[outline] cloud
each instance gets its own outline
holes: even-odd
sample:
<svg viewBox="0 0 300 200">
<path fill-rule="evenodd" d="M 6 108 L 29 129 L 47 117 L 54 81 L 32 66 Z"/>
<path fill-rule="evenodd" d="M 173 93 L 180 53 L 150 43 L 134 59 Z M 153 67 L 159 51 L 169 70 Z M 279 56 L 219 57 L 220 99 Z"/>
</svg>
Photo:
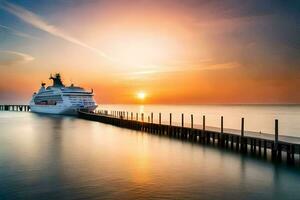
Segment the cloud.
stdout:
<svg viewBox="0 0 300 200">
<path fill-rule="evenodd" d="M 69 35 L 63 31 L 53 25 L 50 24 L 39 16 L 26 9 L 22 7 L 8 2 L 4 0 L 1 4 L 0 7 L 5 10 L 16 16 L 20 19 L 36 28 L 37 28 L 57 37 L 58 37 L 72 43 L 88 49 L 107 59 L 112 60 L 110 57 L 103 52 L 96 48 L 92 47 L 76 38 Z"/>
<path fill-rule="evenodd" d="M 0 50 L 0 66 L 11 66 L 16 64 L 25 63 L 29 62 L 35 60 L 33 59 L 35 58 L 30 55 L 24 53 L 13 51 L 4 51 Z"/>
<path fill-rule="evenodd" d="M 173 64 L 165 65 L 163 67 L 159 66 L 152 66 L 146 70 L 125 73 L 125 77 L 129 78 L 130 79 L 134 79 L 143 77 L 145 75 L 149 75 L 163 73 L 174 73 L 178 72 L 197 71 L 201 71 L 220 70 L 224 70 L 237 68 L 241 67 L 240 63 L 234 61 L 230 62 L 220 63 L 213 63 L 210 59 L 206 59 L 208 60 L 195 64 L 197 63 L 186 63 L 183 62 L 182 61 L 183 65 L 177 65 L 177 66 Z M 119 75 L 124 76 L 124 72 Z"/>
<path fill-rule="evenodd" d="M 39 38 L 37 38 L 27 34 L 14 29 L 0 24 L 0 28 L 4 29 L 8 31 L 17 36 L 25 38 L 33 39 L 35 40 Z"/>
</svg>

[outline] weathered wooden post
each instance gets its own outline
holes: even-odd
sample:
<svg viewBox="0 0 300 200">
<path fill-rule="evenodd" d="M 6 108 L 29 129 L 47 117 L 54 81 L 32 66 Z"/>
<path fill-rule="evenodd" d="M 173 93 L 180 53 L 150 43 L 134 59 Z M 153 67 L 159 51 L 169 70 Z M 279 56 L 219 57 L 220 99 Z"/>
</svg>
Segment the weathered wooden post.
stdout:
<svg viewBox="0 0 300 200">
<path fill-rule="evenodd" d="M 191 114 L 191 127 L 193 130 L 193 114 Z"/>
<path fill-rule="evenodd" d="M 245 144 L 244 139 L 244 118 L 242 118 L 241 121 L 241 149 L 242 151 L 247 150 L 247 144 Z"/>
<path fill-rule="evenodd" d="M 148 115 L 148 123 L 150 123 L 150 117 Z"/>
<path fill-rule="evenodd" d="M 276 156 L 273 158 L 277 159 L 277 158 L 281 159 L 281 149 L 277 148 L 279 147 L 278 144 L 279 131 L 278 124 L 278 119 L 275 119 L 275 134 L 274 149 L 273 156 Z"/>
<path fill-rule="evenodd" d="M 171 127 L 172 125 L 172 113 L 170 113 L 170 121 L 169 119 L 170 123 L 169 123 Z"/>
<path fill-rule="evenodd" d="M 182 112 L 181 117 L 181 126 L 184 127 L 184 114 Z"/>
<path fill-rule="evenodd" d="M 221 116 L 221 128 L 220 141 L 219 143 L 223 148 L 224 144 L 224 140 L 223 127 L 223 116 Z"/>
<path fill-rule="evenodd" d="M 204 133 L 205 131 L 205 115 L 203 115 L 203 120 L 202 127 Z"/>
<path fill-rule="evenodd" d="M 244 118 L 242 118 L 241 121 L 241 136 L 244 137 Z"/>
<path fill-rule="evenodd" d="M 159 123 L 161 126 L 161 113 L 159 113 Z"/>
<path fill-rule="evenodd" d="M 151 112 L 151 123 L 153 123 L 153 112 Z"/>
<path fill-rule="evenodd" d="M 201 133 L 203 142 L 206 143 L 207 139 L 207 135 L 205 134 L 206 124 L 205 125 L 206 122 L 205 115 L 203 115 L 202 120 L 202 129 Z"/>
<path fill-rule="evenodd" d="M 128 121 L 128 112 L 126 112 L 127 117 L 126 117 Z"/>
<path fill-rule="evenodd" d="M 278 128 L 278 119 L 275 119 L 275 150 L 277 150 L 278 146 L 278 131 L 279 133 Z"/>
<path fill-rule="evenodd" d="M 144 121 L 144 113 L 141 113 L 141 117 L 143 123 Z"/>
<path fill-rule="evenodd" d="M 223 116 L 221 116 L 221 134 L 223 134 Z"/>
</svg>

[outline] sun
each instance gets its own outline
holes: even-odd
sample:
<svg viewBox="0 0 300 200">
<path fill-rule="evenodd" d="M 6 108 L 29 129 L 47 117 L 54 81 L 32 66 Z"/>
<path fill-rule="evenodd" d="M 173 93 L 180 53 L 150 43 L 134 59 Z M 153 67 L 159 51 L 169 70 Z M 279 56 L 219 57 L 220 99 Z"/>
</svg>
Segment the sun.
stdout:
<svg viewBox="0 0 300 200">
<path fill-rule="evenodd" d="M 136 94 L 138 95 L 136 95 L 139 100 L 144 100 L 146 97 L 146 93 L 142 91 L 141 91 Z"/>
</svg>

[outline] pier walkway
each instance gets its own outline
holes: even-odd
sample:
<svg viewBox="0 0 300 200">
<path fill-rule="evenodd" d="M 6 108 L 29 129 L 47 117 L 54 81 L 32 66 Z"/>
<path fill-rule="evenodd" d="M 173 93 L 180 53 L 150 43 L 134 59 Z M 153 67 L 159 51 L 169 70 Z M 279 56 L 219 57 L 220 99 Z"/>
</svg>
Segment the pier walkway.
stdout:
<svg viewBox="0 0 300 200">
<path fill-rule="evenodd" d="M 221 117 L 221 128 L 209 127 L 205 126 L 205 116 L 203 116 L 202 126 L 193 126 L 193 115 L 191 115 L 191 120 L 190 127 L 184 127 L 184 116 L 182 113 L 182 121 L 181 126 L 175 125 L 172 124 L 172 114 L 170 113 L 170 120 L 169 124 L 161 124 L 161 114 L 159 113 L 159 123 L 153 123 L 153 112 L 146 122 L 142 113 L 139 120 L 137 113 L 134 119 L 132 112 L 129 116 L 129 113 L 115 111 L 111 112 L 113 114 L 108 114 L 108 111 L 101 111 L 97 113 L 90 113 L 83 111 L 78 111 L 78 117 L 89 120 L 96 121 L 120 127 L 146 132 L 153 134 L 162 135 L 187 141 L 213 145 L 226 149 L 230 149 L 234 151 L 247 154 L 247 153 L 268 159 L 269 158 L 273 161 L 280 162 L 284 161 L 292 165 L 300 161 L 300 138 L 287 136 L 279 136 L 278 129 L 278 120 L 275 120 L 274 134 L 259 133 L 247 131 L 244 130 L 244 118 L 241 119 L 241 130 L 228 129 L 224 129 L 223 124 L 223 117 Z"/>
</svg>

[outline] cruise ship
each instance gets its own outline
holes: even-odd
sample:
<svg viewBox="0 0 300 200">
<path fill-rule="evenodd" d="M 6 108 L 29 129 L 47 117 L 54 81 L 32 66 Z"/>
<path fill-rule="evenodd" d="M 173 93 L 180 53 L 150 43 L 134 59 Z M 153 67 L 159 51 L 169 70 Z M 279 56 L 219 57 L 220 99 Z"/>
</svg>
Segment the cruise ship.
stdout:
<svg viewBox="0 0 300 200">
<path fill-rule="evenodd" d="M 53 114 L 72 115 L 76 115 L 78 110 L 84 110 L 89 112 L 93 112 L 97 106 L 93 98 L 94 94 L 93 95 L 93 90 L 87 91 L 80 87 L 75 86 L 72 84 L 69 86 L 65 86 L 62 81 L 59 73 L 53 75 L 55 76 L 50 75 L 50 79 L 54 82 L 52 86 L 44 87 L 47 85 L 44 83 L 41 84 L 41 87 L 37 93 L 34 93 L 29 105 L 32 112 L 41 113 Z"/>
</svg>

